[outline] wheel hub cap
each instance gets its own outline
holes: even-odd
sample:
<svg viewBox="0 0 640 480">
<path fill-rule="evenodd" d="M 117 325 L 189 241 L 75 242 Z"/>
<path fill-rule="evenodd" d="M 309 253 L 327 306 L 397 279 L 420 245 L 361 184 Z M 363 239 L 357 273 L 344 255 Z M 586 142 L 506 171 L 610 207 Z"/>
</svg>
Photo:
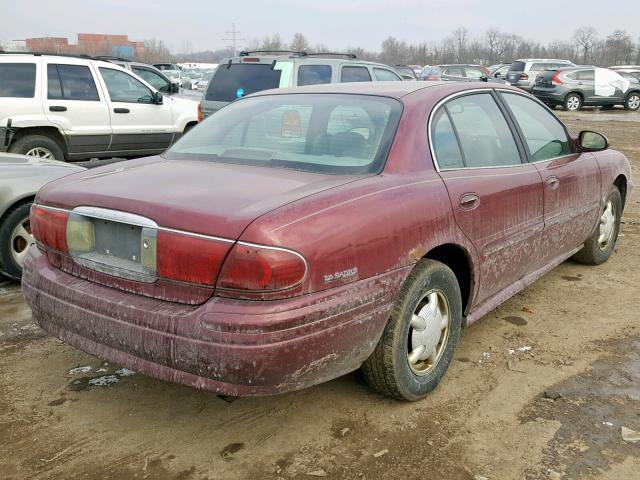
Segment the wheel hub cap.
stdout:
<svg viewBox="0 0 640 480">
<path fill-rule="evenodd" d="M 440 291 L 431 291 L 422 298 L 412 316 L 410 326 L 407 359 L 410 366 L 414 373 L 424 375 L 436 365 L 443 353 L 449 331 L 450 313 L 448 302 L 445 296 Z"/>
<path fill-rule="evenodd" d="M 639 106 L 640 108 L 640 96 L 637 96 L 633 95 L 629 100 L 629 107 L 632 109 L 637 109 Z"/>
<path fill-rule="evenodd" d="M 568 107 L 570 110 L 574 110 L 578 108 L 579 104 L 579 99 L 575 97 L 573 97 L 569 99 L 568 103 Z"/>
<path fill-rule="evenodd" d="M 26 218 L 14 228 L 11 237 L 11 254 L 16 264 L 22 267 L 30 245 L 36 242 L 35 241 L 31 231 L 29 220 L 30 219 Z"/>
<path fill-rule="evenodd" d="M 47 148 L 41 147 L 36 147 L 27 151 L 26 154 L 28 156 L 39 157 L 37 158 L 53 159 L 54 157 L 53 153 L 49 150 Z"/>
<path fill-rule="evenodd" d="M 615 224 L 615 215 L 612 201 L 609 201 L 606 206 L 602 215 L 600 219 L 599 234 L 598 241 L 601 249 L 605 250 L 608 246 L 613 236 Z"/>
</svg>

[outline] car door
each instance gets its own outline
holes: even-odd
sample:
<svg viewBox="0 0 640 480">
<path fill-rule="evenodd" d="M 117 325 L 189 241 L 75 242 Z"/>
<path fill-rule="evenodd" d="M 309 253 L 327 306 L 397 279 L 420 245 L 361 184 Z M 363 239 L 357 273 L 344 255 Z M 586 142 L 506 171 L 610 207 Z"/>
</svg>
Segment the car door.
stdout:
<svg viewBox="0 0 640 480">
<path fill-rule="evenodd" d="M 112 137 L 110 151 L 117 152 L 138 153 L 142 155 L 163 151 L 171 144 L 174 136 L 173 118 L 170 99 L 160 104 L 154 103 L 154 91 L 147 85 L 129 73 L 124 71 L 106 67 L 99 67 L 100 77 L 108 96 L 109 113 L 111 117 Z"/>
<path fill-rule="evenodd" d="M 372 78 L 368 68 L 362 65 L 343 65 L 341 69 L 340 83 L 357 82 L 371 82 Z"/>
<path fill-rule="evenodd" d="M 594 73 L 594 69 L 587 69 L 583 70 L 576 71 L 576 84 L 580 92 L 582 93 L 585 103 L 590 104 L 597 103 L 596 88 Z"/>
<path fill-rule="evenodd" d="M 534 100 L 514 92 L 501 92 L 500 94 L 512 115 L 523 139 L 529 160 L 539 171 L 544 185 L 544 232 L 542 238 L 540 256 L 540 266 L 544 265 L 556 258 L 569 252 L 584 243 L 593 230 L 600 215 L 600 192 L 601 184 L 600 171 L 595 157 L 589 153 L 578 153 L 573 151 L 572 142 L 564 127 L 551 112 Z"/>
<path fill-rule="evenodd" d="M 526 163 L 524 152 L 493 94 L 487 91 L 454 97 L 440 107 L 431 120 L 432 143 L 439 172 L 447 188 L 457 224 L 473 245 L 480 260 L 480 274 L 477 298 L 482 302 L 517 281 L 530 272 L 539 251 L 540 238 L 543 228 L 543 195 L 540 175 L 534 166 Z"/>
<path fill-rule="evenodd" d="M 112 133 L 111 121 L 106 96 L 96 79 L 96 74 L 90 63 L 71 58 L 66 58 L 62 62 L 60 57 L 44 57 L 43 68 L 46 75 L 42 76 L 43 82 L 42 91 L 47 93 L 42 98 L 43 108 L 49 122 L 60 129 L 66 135 L 70 155 L 81 153 L 104 152 L 108 150 L 111 141 Z"/>
</svg>

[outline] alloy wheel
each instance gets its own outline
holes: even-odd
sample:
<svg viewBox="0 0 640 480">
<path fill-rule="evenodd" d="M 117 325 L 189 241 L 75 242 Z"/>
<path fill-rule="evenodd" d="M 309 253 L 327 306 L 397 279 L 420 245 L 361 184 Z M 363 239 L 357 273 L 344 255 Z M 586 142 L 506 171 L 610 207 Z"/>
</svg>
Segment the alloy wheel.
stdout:
<svg viewBox="0 0 640 480">
<path fill-rule="evenodd" d="M 26 155 L 29 156 L 47 159 L 55 159 L 55 157 L 53 153 L 48 149 L 44 147 L 34 147 L 26 152 Z"/>
</svg>

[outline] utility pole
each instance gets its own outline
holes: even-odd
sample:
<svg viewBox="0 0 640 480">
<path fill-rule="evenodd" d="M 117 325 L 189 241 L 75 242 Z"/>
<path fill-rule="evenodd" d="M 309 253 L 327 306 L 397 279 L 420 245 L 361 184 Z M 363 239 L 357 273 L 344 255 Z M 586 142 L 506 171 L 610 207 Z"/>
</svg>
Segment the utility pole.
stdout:
<svg viewBox="0 0 640 480">
<path fill-rule="evenodd" d="M 230 34 L 231 38 L 224 38 L 221 40 L 225 41 L 229 41 L 233 43 L 231 45 L 227 45 L 227 47 L 232 48 L 234 52 L 234 56 L 237 56 L 237 42 L 239 41 L 243 41 L 246 39 L 237 37 L 241 32 L 236 30 L 235 27 L 235 23 L 232 23 L 232 31 L 228 31 L 224 33 L 229 36 Z"/>
</svg>

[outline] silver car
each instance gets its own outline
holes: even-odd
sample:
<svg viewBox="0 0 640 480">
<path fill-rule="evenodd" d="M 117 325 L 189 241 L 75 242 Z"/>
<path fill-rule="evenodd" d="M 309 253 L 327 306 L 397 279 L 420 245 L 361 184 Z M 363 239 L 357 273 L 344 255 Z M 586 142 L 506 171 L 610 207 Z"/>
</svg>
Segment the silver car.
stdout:
<svg viewBox="0 0 640 480">
<path fill-rule="evenodd" d="M 63 162 L 21 155 L 0 153 L 0 273 L 16 280 L 21 278 L 23 261 L 25 257 L 29 246 L 34 242 L 31 232 L 29 220 L 30 207 L 38 190 L 45 184 L 51 181 L 86 169 L 79 166 Z"/>
</svg>

